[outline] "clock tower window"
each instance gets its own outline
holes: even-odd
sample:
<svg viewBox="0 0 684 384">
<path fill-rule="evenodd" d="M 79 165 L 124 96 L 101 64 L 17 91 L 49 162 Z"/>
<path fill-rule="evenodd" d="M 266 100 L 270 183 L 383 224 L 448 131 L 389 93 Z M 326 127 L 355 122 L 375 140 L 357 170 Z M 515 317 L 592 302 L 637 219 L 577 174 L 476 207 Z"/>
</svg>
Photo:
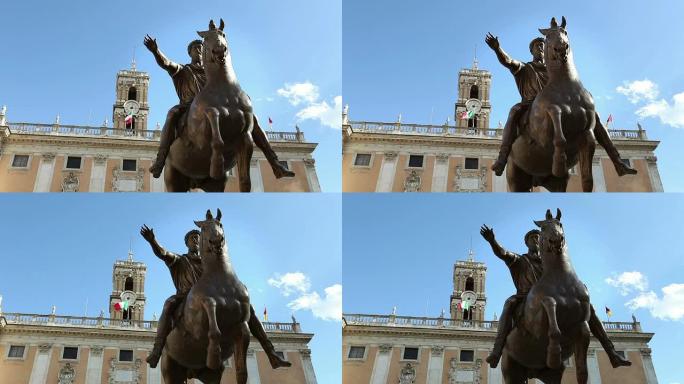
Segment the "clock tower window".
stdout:
<svg viewBox="0 0 684 384">
<path fill-rule="evenodd" d="M 479 99 L 479 89 L 477 85 L 472 85 L 470 89 L 470 99 Z"/>
<path fill-rule="evenodd" d="M 137 91 L 135 86 L 131 86 L 129 89 L 128 93 L 128 97 L 127 100 L 137 100 Z"/>
<path fill-rule="evenodd" d="M 475 291 L 474 285 L 475 287 L 474 280 L 472 277 L 468 277 L 466 280 L 465 285 L 465 291 Z"/>
<path fill-rule="evenodd" d="M 133 282 L 133 278 L 131 277 L 127 277 L 125 281 L 124 288 L 125 291 L 133 291 L 134 284 Z"/>
</svg>

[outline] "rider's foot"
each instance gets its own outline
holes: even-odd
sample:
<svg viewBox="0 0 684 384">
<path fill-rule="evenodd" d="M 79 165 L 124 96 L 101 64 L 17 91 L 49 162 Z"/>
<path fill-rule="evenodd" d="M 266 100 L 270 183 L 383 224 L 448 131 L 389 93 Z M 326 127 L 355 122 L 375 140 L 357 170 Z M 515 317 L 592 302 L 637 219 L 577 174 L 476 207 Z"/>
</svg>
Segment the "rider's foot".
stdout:
<svg viewBox="0 0 684 384">
<path fill-rule="evenodd" d="M 622 176 L 630 174 L 630 175 L 637 174 L 637 170 L 629 166 L 621 161 L 615 163 L 615 168 L 618 175 L 618 176 Z"/>
<path fill-rule="evenodd" d="M 614 352 L 608 354 L 612 367 L 615 368 L 622 366 L 631 366 L 632 364 L 630 361 L 624 358 L 616 352 Z"/>
<path fill-rule="evenodd" d="M 268 358 L 271 365 L 273 369 L 276 369 L 282 367 L 290 367 L 291 363 L 283 359 L 274 352 L 268 354 Z"/>
<path fill-rule="evenodd" d="M 164 167 L 164 161 L 157 160 L 149 169 L 149 170 L 152 174 L 154 178 L 159 178 Z"/>
<path fill-rule="evenodd" d="M 291 171 L 286 168 L 281 164 L 276 161 L 271 163 L 271 166 L 275 177 L 278 179 L 285 177 L 295 177 L 295 172 Z"/>
<path fill-rule="evenodd" d="M 494 352 L 493 352 L 486 358 L 486 362 L 489 363 L 490 367 L 492 368 L 496 368 L 498 364 L 501 357 L 501 354 L 498 354 Z"/>
<path fill-rule="evenodd" d="M 491 169 L 495 172 L 496 176 L 500 176 L 502 175 L 506 165 L 506 162 L 501 160 L 496 160 L 496 161 L 491 167 Z"/>
<path fill-rule="evenodd" d="M 147 364 L 148 363 L 151 368 L 156 368 L 161 356 L 161 353 L 155 349 L 153 349 L 150 353 L 146 359 Z"/>
</svg>

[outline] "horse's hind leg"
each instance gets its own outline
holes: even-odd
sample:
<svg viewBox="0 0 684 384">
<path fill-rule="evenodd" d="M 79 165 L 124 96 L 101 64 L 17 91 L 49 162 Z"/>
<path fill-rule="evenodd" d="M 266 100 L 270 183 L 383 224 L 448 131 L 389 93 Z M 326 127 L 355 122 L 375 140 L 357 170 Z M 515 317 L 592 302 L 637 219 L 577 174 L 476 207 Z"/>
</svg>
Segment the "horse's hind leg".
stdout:
<svg viewBox="0 0 684 384">
<path fill-rule="evenodd" d="M 527 173 L 516 165 L 514 161 L 510 161 L 506 169 L 506 173 L 508 188 L 510 192 L 530 192 L 532 188 L 533 184 L 532 176 Z"/>
<path fill-rule="evenodd" d="M 219 369 L 221 362 L 221 354 L 220 341 L 221 333 L 218 327 L 216 315 L 216 300 L 210 297 L 204 297 L 202 300 L 202 305 L 206 313 L 208 321 L 208 337 L 209 341 L 207 349 L 206 366 L 210 369 L 215 370 Z"/>
<path fill-rule="evenodd" d="M 206 109 L 206 117 L 211 128 L 211 146 L 210 177 L 217 179 L 221 179 L 225 177 L 224 160 L 223 156 L 224 144 L 220 131 L 220 125 L 219 120 L 220 114 L 218 109 L 210 107 Z"/>
<path fill-rule="evenodd" d="M 238 158 L 237 165 L 239 176 L 239 180 L 240 192 L 251 192 L 251 187 L 250 164 L 253 152 L 253 143 L 250 134 L 244 134 L 243 143 L 241 144 L 237 153 Z"/>
<path fill-rule="evenodd" d="M 560 341 L 561 333 L 558 325 L 556 311 L 556 302 L 554 298 L 546 296 L 542 300 L 542 304 L 545 310 L 548 320 L 548 334 L 549 342 L 547 349 L 546 363 L 548 368 L 557 369 L 561 367 L 561 350 Z"/>
<path fill-rule="evenodd" d="M 224 369 L 223 365 L 221 365 L 220 369 L 216 370 L 204 369 L 197 372 L 197 377 L 202 383 L 207 384 L 220 384 L 222 376 Z"/>
<path fill-rule="evenodd" d="M 164 384 L 182 384 L 186 383 L 186 369 L 179 364 L 174 360 L 166 353 L 163 353 L 161 361 L 161 373 L 163 380 Z"/>
<path fill-rule="evenodd" d="M 566 140 L 562 128 L 562 111 L 560 107 L 556 105 L 550 105 L 548 111 L 548 113 L 553 125 L 554 132 L 553 139 L 554 150 L 553 155 L 552 174 L 557 177 L 565 177 L 568 173 L 567 160 L 567 156 L 565 152 L 566 148 Z"/>
<path fill-rule="evenodd" d="M 588 383 L 587 353 L 590 340 L 590 332 L 588 323 L 585 321 L 581 323 L 577 341 L 575 342 L 574 349 L 576 368 L 576 375 L 578 384 L 584 384 Z"/>
<path fill-rule="evenodd" d="M 241 322 L 234 331 L 233 339 L 235 346 L 234 358 L 236 369 L 236 374 L 237 384 L 246 384 L 248 377 L 246 359 L 247 361 L 247 352 L 250 340 L 250 331 L 247 322 Z"/>
<path fill-rule="evenodd" d="M 505 384 L 527 384 L 527 373 L 525 368 L 510 357 L 504 348 L 501 365 L 502 374 Z"/>
<path fill-rule="evenodd" d="M 190 179 L 179 171 L 174 167 L 167 162 L 164 174 L 165 187 L 167 192 L 188 192 L 190 184 Z"/>
<path fill-rule="evenodd" d="M 583 192 L 593 192 L 593 186 L 592 163 L 596 145 L 596 140 L 592 130 L 585 131 L 585 137 L 582 144 L 579 149 L 579 161 L 582 185 Z M 591 116 L 595 116 L 592 113 Z"/>
</svg>

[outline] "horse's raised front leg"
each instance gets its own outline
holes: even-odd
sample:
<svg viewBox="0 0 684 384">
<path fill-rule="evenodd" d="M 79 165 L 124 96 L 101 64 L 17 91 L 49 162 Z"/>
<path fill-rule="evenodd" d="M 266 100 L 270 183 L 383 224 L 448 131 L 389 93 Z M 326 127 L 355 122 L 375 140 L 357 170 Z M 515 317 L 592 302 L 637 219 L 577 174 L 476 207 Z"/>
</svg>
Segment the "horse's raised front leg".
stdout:
<svg viewBox="0 0 684 384">
<path fill-rule="evenodd" d="M 590 340 L 590 332 L 589 327 L 586 321 L 585 321 L 580 324 L 580 329 L 574 347 L 576 370 L 576 375 L 578 384 L 586 384 L 588 380 L 587 353 Z"/>
<path fill-rule="evenodd" d="M 593 181 L 592 166 L 594 154 L 595 153 L 596 141 L 594 134 L 592 130 L 587 130 L 584 134 L 585 136 L 583 142 L 580 146 L 579 151 L 579 161 L 582 185 L 583 192 L 593 192 Z M 591 125 L 589 126 L 594 126 L 595 116 L 592 110 L 591 113 L 587 113 L 587 117 Z"/>
<path fill-rule="evenodd" d="M 560 341 L 561 333 L 558 325 L 556 313 L 556 303 L 555 299 L 549 296 L 545 296 L 541 301 L 547 315 L 548 321 L 548 333 L 549 343 L 547 347 L 547 352 L 546 363 L 549 368 L 553 369 L 557 369 L 561 367 L 561 350 Z"/>
<path fill-rule="evenodd" d="M 554 131 L 553 140 L 554 151 L 553 153 L 552 174 L 557 177 L 563 177 L 568 174 L 566 148 L 566 139 L 564 136 L 562 128 L 562 111 L 560 107 L 556 105 L 550 105 L 547 111 L 552 122 Z"/>
<path fill-rule="evenodd" d="M 163 353 L 161 361 L 161 373 L 163 380 L 164 384 L 185 384 L 186 382 L 185 377 L 187 376 L 186 369 L 179 364 L 174 360 L 166 353 Z"/>
<path fill-rule="evenodd" d="M 216 302 L 214 298 L 208 297 L 204 297 L 202 300 L 202 305 L 208 318 L 208 339 L 209 341 L 207 349 L 206 365 L 209 369 L 216 370 L 220 368 L 221 364 L 221 354 L 220 341 L 221 333 L 218 327 L 216 315 Z"/>
<path fill-rule="evenodd" d="M 224 160 L 223 155 L 224 143 L 221 137 L 219 120 L 220 114 L 217 108 L 208 107 L 205 113 L 210 125 L 212 134 L 211 137 L 211 146 L 210 177 L 217 179 L 221 179 L 225 177 Z"/>
<path fill-rule="evenodd" d="M 251 192 L 251 181 L 250 168 L 253 151 L 253 143 L 250 135 L 245 133 L 242 145 L 239 147 L 237 155 L 238 157 L 237 164 L 239 179 L 240 192 Z"/>
</svg>

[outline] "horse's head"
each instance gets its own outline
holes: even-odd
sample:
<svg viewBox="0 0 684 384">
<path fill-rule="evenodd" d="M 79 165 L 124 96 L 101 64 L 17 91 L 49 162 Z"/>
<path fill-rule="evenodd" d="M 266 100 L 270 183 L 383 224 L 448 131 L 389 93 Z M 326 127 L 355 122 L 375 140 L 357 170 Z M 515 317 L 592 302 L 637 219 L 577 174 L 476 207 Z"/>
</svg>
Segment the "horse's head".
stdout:
<svg viewBox="0 0 684 384">
<path fill-rule="evenodd" d="M 227 54 L 228 56 L 228 46 L 225 34 L 223 30 L 225 25 L 223 20 L 220 18 L 220 24 L 217 29 L 212 19 L 209 24 L 209 30 L 205 31 L 197 31 L 198 35 L 203 38 L 203 60 L 204 64 L 213 63 L 218 64 L 222 66 L 225 65 Z"/>
<path fill-rule="evenodd" d="M 561 217 L 561 213 L 560 209 L 557 209 L 557 213 L 555 219 L 552 215 L 550 210 L 547 210 L 545 220 L 533 222 L 540 228 L 540 240 L 539 238 L 540 251 L 544 252 L 549 251 L 555 253 L 559 253 L 565 245 L 565 240 L 563 227 L 560 221 Z"/>
<path fill-rule="evenodd" d="M 201 232 L 200 239 L 200 253 L 204 261 L 207 256 L 219 254 L 218 255 L 222 254 L 225 243 L 225 238 L 223 228 L 220 220 L 222 216 L 220 209 L 218 209 L 216 218 L 213 217 L 211 211 L 207 209 L 206 220 L 200 221 L 195 221 L 195 224 L 199 227 Z"/>
<path fill-rule="evenodd" d="M 567 62 L 571 53 L 568 36 L 565 28 L 566 24 L 566 20 L 563 15 L 560 27 L 557 23 L 555 17 L 551 19 L 550 28 L 540 29 L 539 30 L 545 37 L 545 60 L 547 64 L 563 64 Z"/>
</svg>

